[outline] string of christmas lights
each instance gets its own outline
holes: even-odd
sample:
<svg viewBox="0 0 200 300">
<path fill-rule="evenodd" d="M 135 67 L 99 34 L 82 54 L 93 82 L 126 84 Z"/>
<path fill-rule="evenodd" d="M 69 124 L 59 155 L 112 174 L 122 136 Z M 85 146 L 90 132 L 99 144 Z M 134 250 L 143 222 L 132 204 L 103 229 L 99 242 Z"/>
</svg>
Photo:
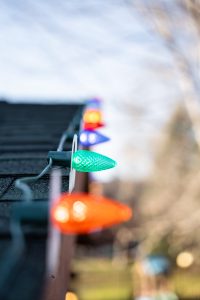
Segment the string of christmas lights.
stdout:
<svg viewBox="0 0 200 300">
<path fill-rule="evenodd" d="M 48 165 L 43 169 L 39 175 L 31 177 L 25 177 L 15 180 L 15 186 L 22 191 L 22 195 L 23 203 L 17 203 L 12 206 L 11 213 L 10 228 L 11 240 L 11 244 L 8 251 L 5 252 L 2 258 L 2 262 L 0 267 L 2 272 L 3 276 L 0 277 L 0 291 L 2 291 L 7 279 L 10 274 L 12 270 L 16 265 L 20 258 L 23 254 L 25 249 L 25 237 L 22 230 L 21 221 L 26 220 L 42 221 L 44 222 L 48 220 L 48 203 L 41 202 L 36 202 L 32 201 L 33 197 L 33 193 L 28 185 L 28 183 L 39 180 L 43 176 L 49 171 L 52 166 L 52 161 L 50 158 Z M 77 113 L 72 122 L 66 131 L 62 135 L 58 144 L 57 151 L 62 151 L 64 145 L 68 138 L 71 138 L 71 134 L 73 131 L 80 117 L 80 113 Z"/>
<path fill-rule="evenodd" d="M 85 234 L 129 220 L 132 215 L 131 209 L 127 206 L 116 201 L 101 196 L 97 196 L 90 194 L 83 193 L 73 194 L 69 194 L 63 193 L 57 200 L 51 210 L 51 220 L 54 226 L 60 231 L 65 234 Z M 80 131 L 79 142 L 85 148 L 82 150 L 78 150 L 72 157 L 72 167 L 80 172 L 94 172 L 108 169 L 116 166 L 116 162 L 109 158 L 98 153 L 90 151 L 89 147 L 110 140 L 109 138 L 102 135 L 93 129 L 99 128 L 99 124 L 103 124 L 103 116 L 100 110 L 100 100 L 94 100 L 90 102 L 87 102 L 87 106 L 83 118 L 83 128 L 89 127 L 90 129 Z M 50 152 L 49 155 L 56 163 L 67 167 L 68 153 L 56 153 Z"/>
<path fill-rule="evenodd" d="M 28 183 L 39 180 L 43 176 L 53 167 L 65 168 L 69 170 L 72 169 L 79 172 L 95 172 L 112 168 L 116 166 L 116 162 L 110 158 L 101 154 L 89 150 L 89 147 L 96 144 L 106 142 L 111 139 L 104 136 L 94 129 L 104 126 L 102 114 L 100 110 L 101 103 L 99 99 L 94 99 L 88 102 L 88 106 L 85 111 L 83 118 L 83 129 L 79 136 L 79 141 L 86 148 L 82 150 L 70 151 L 63 151 L 65 142 L 69 139 L 72 139 L 79 115 L 74 118 L 71 124 L 61 137 L 56 151 L 49 151 L 48 156 L 48 164 L 37 176 L 29 177 L 24 177 L 16 180 L 15 185 L 22 193 L 22 197 L 23 203 L 19 204 L 13 205 L 10 227 L 12 242 L 9 252 L 6 253 L 1 270 L 4 270 L 6 275 L 0 279 L 0 288 L 2 287 L 7 277 L 19 258 L 23 253 L 25 245 L 25 241 L 21 225 L 22 220 L 42 222 L 47 221 L 49 216 L 49 206 L 48 202 L 33 202 L 33 194 Z M 80 194 L 63 193 L 50 209 L 50 218 L 52 225 L 58 229 L 61 233 L 70 234 L 76 234 L 87 233 L 117 224 L 121 222 L 128 221 L 132 215 L 131 209 L 127 206 L 111 199 L 101 196 L 96 196 L 89 194 L 78 193 Z"/>
</svg>

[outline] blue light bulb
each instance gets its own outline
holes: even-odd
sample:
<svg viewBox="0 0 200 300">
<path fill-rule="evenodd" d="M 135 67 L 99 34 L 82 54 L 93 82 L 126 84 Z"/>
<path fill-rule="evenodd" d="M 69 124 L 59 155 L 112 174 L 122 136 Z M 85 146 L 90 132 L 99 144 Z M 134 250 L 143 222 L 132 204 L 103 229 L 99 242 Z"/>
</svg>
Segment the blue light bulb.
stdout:
<svg viewBox="0 0 200 300">
<path fill-rule="evenodd" d="M 93 98 L 86 101 L 86 103 L 87 107 L 95 109 L 100 109 L 101 108 L 101 104 L 102 104 L 100 99 L 96 98 Z"/>
<path fill-rule="evenodd" d="M 79 140 L 82 146 L 88 147 L 99 144 L 100 143 L 106 142 L 110 140 L 111 139 L 103 135 L 96 131 L 92 130 L 84 130 L 80 132 Z"/>
</svg>

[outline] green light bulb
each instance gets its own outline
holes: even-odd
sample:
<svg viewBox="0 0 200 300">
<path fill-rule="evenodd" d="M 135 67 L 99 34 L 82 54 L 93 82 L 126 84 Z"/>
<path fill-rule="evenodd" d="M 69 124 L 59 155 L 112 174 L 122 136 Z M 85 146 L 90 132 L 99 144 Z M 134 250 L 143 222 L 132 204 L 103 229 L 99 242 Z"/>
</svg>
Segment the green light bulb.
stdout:
<svg viewBox="0 0 200 300">
<path fill-rule="evenodd" d="M 78 171 L 81 172 L 94 172 L 108 169 L 112 168 L 116 166 L 116 162 L 110 158 L 95 152 L 90 151 L 86 150 L 78 150 L 73 154 L 72 161 L 72 167 Z"/>
</svg>

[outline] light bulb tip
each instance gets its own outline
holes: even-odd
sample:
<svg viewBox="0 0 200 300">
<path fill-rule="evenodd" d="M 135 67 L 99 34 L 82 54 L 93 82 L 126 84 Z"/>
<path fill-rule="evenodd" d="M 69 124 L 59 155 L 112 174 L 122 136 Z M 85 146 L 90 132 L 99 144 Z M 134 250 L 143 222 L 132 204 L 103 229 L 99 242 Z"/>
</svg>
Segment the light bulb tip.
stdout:
<svg viewBox="0 0 200 300">
<path fill-rule="evenodd" d="M 127 206 L 128 207 L 124 207 L 124 209 L 122 211 L 122 217 L 124 221 L 127 221 L 131 219 L 132 217 L 132 209 L 131 208 Z"/>
</svg>

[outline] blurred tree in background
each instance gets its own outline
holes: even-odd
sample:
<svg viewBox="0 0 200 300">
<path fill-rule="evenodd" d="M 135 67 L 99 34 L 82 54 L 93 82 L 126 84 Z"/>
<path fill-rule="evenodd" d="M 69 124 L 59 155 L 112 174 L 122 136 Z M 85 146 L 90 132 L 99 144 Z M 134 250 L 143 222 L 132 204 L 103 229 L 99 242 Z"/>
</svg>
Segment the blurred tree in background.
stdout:
<svg viewBox="0 0 200 300">
<path fill-rule="evenodd" d="M 197 234 L 197 230 L 200 226 L 200 220 L 199 216 L 200 212 L 200 174 L 199 167 L 200 161 L 199 150 L 193 134 L 191 123 L 185 110 L 183 107 L 179 107 L 176 111 L 171 120 L 167 126 L 161 142 L 156 161 L 155 169 L 152 177 L 140 200 L 140 223 L 144 240 L 145 250 L 148 253 L 157 247 L 161 241 L 165 241 L 165 251 L 171 251 L 171 254 L 176 254 L 185 249 L 190 249 L 199 257 L 200 238 Z"/>
<path fill-rule="evenodd" d="M 171 70 L 172 76 L 174 75 L 180 87 L 180 91 L 187 110 L 190 117 L 197 142 L 200 148 L 200 89 L 199 66 L 200 33 L 200 2 L 195 0 L 178 0 L 140 1 L 141 0 L 132 2 L 135 9 L 139 12 L 145 23 L 150 34 L 160 40 L 168 50 L 172 57 L 174 66 L 174 70 Z"/>
<path fill-rule="evenodd" d="M 166 47 L 173 60 L 173 70 L 169 70 L 180 88 L 180 99 L 186 106 L 181 105 L 174 114 L 165 131 L 163 139 L 159 147 L 155 170 L 149 184 L 142 197 L 140 204 L 140 210 L 142 221 L 141 234 L 143 241 L 144 253 L 151 251 L 157 247 L 159 243 L 163 242 L 165 246 L 165 251 L 169 251 L 172 254 L 176 254 L 184 249 L 189 249 L 193 251 L 200 262 L 200 257 L 198 249 L 200 245 L 200 239 L 196 233 L 200 225 L 199 215 L 200 211 L 200 174 L 199 170 L 200 158 L 199 154 L 200 142 L 200 93 L 199 60 L 200 38 L 200 2 L 193 0 L 176 0 L 174 1 L 160 0 L 158 1 L 133 1 L 132 5 L 143 19 L 146 25 L 147 30 L 150 34 Z"/>
</svg>

